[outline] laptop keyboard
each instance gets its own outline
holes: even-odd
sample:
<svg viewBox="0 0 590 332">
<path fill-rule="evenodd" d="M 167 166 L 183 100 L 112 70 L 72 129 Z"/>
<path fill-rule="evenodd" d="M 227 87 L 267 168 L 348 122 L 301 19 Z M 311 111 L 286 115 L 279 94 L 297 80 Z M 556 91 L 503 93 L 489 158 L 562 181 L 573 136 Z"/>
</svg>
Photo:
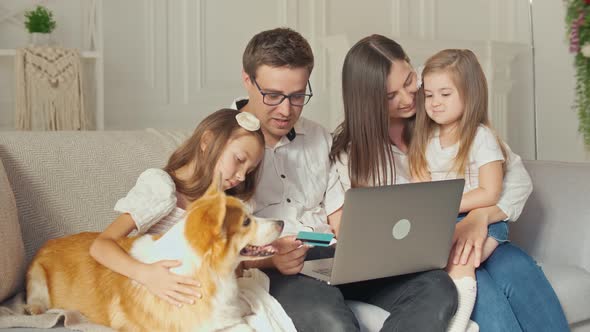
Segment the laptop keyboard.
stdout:
<svg viewBox="0 0 590 332">
<path fill-rule="evenodd" d="M 313 272 L 329 277 L 331 276 L 331 273 L 332 269 L 330 268 L 321 268 L 313 270 Z"/>
</svg>

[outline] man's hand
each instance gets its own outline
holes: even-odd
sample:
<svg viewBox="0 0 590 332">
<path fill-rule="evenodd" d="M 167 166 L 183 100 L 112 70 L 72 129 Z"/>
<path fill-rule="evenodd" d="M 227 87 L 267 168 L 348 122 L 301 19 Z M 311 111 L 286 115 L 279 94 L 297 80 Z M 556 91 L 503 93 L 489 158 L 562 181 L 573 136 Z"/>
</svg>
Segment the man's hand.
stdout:
<svg viewBox="0 0 590 332">
<path fill-rule="evenodd" d="M 471 213 L 456 225 L 455 231 L 453 237 L 453 250 L 450 252 L 454 252 L 453 264 L 467 264 L 470 255 L 473 250 L 474 258 L 474 265 L 476 268 L 480 265 L 483 249 L 483 245 L 488 235 L 488 224 L 486 216 L 482 214 Z"/>
<path fill-rule="evenodd" d="M 288 236 L 277 239 L 272 245 L 277 249 L 277 253 L 272 257 L 272 261 L 275 267 L 284 275 L 293 275 L 298 273 L 302 270 L 304 261 L 309 247 L 304 245 L 300 240 L 296 240 L 296 236 Z"/>
</svg>

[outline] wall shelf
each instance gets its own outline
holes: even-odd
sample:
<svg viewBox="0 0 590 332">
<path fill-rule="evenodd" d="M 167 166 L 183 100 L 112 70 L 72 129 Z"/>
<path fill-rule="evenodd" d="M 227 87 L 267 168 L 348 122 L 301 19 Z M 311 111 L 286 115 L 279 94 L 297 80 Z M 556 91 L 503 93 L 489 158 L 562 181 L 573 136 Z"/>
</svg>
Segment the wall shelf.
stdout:
<svg viewBox="0 0 590 332">
<path fill-rule="evenodd" d="M 99 52 L 97 51 L 82 51 L 81 53 L 81 57 L 87 59 L 95 59 L 100 57 L 101 56 Z M 15 56 L 16 54 L 16 50 L 14 49 L 0 49 L 0 57 L 3 56 Z"/>
<path fill-rule="evenodd" d="M 93 108 L 95 119 L 94 125 L 96 130 L 104 130 L 104 68 L 103 35 L 102 0 L 85 0 L 83 3 L 83 13 L 81 30 L 83 33 L 83 45 L 79 45 L 81 58 L 90 60 L 93 64 L 94 76 L 94 81 L 91 85 L 95 90 Z M 22 15 L 25 11 L 38 5 L 46 5 L 53 0 L 37 0 L 31 3 L 21 4 L 15 9 L 7 11 L 0 5 L 0 24 L 4 23 L 22 26 Z M 10 48 L 0 49 L 0 58 L 13 57 L 16 55 L 16 49 Z"/>
</svg>

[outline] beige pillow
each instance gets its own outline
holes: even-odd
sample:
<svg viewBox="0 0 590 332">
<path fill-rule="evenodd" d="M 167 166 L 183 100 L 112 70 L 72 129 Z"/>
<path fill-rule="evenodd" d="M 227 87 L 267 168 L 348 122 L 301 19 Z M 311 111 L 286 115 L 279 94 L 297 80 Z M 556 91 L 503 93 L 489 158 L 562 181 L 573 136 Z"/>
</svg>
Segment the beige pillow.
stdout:
<svg viewBox="0 0 590 332">
<path fill-rule="evenodd" d="M 25 264 L 24 257 L 24 245 L 22 239 L 15 200 L 12 190 L 2 163 L 0 160 L 0 261 L 0 303 L 15 293 L 19 289 L 23 282 Z"/>
</svg>

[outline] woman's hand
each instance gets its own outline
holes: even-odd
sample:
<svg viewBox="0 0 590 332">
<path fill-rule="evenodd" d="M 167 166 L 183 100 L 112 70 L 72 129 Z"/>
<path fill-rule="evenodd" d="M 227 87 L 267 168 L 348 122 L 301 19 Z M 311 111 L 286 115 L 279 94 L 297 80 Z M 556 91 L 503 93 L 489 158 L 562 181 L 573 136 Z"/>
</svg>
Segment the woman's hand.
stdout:
<svg viewBox="0 0 590 332">
<path fill-rule="evenodd" d="M 293 275 L 298 273 L 302 270 L 305 258 L 309 247 L 304 245 L 301 241 L 297 240 L 295 236 L 289 236 L 280 238 L 273 243 L 273 246 L 277 249 L 277 253 L 272 257 L 272 261 L 275 267 L 284 275 Z"/>
<path fill-rule="evenodd" d="M 328 216 L 328 223 L 330 227 L 330 229 L 335 236 L 335 238 L 338 238 L 342 214 L 342 208 L 340 208 Z"/>
<path fill-rule="evenodd" d="M 472 211 L 461 221 L 456 226 L 453 238 L 453 248 L 452 252 L 454 256 L 452 260 L 453 264 L 467 264 L 470 255 L 473 251 L 474 257 L 474 265 L 476 268 L 480 265 L 483 249 L 484 242 L 488 236 L 488 221 L 487 214 L 483 213 L 477 213 L 476 211 Z"/>
<path fill-rule="evenodd" d="M 200 284 L 197 280 L 171 272 L 170 269 L 181 265 L 181 261 L 167 260 L 163 260 L 151 264 L 143 265 L 141 270 L 138 274 L 137 281 L 146 287 L 151 293 L 168 302 L 179 307 L 183 304 L 195 304 L 195 299 L 199 299 L 203 296 L 198 290 Z"/>
</svg>

